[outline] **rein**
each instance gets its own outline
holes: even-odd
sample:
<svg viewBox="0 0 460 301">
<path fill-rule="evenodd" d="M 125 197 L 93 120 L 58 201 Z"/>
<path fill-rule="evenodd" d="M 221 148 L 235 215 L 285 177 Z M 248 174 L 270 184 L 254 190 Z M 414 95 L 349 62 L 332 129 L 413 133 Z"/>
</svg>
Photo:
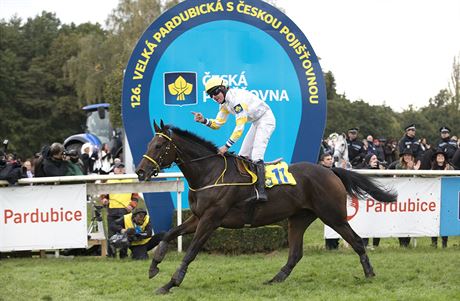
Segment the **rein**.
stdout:
<svg viewBox="0 0 460 301">
<path fill-rule="evenodd" d="M 251 182 L 235 183 L 224 183 L 223 181 L 225 173 L 227 170 L 227 158 L 223 155 L 224 161 L 224 169 L 220 175 L 213 184 L 207 185 L 203 187 L 195 189 L 189 186 L 189 190 L 196 192 L 216 187 L 229 186 L 246 186 L 253 185 L 257 181 L 257 177 L 248 168 L 247 170 L 251 177 Z M 172 138 L 165 134 L 161 133 L 155 133 L 158 135 L 166 139 L 173 145 L 176 150 L 176 160 L 180 160 L 180 162 L 176 164 L 177 166 L 199 161 L 216 156 L 221 156 L 218 154 L 212 154 L 197 158 L 185 161 L 178 155 L 183 153 L 175 144 L 172 139 Z M 157 170 L 161 170 L 160 164 L 151 157 L 144 153 L 143 157 L 149 161 L 154 165 Z M 163 156 L 168 154 L 169 148 L 169 143 L 164 154 L 160 155 L 159 160 L 160 163 Z M 168 168 L 171 167 L 172 163 L 169 165 L 164 167 Z M 157 172 L 156 175 L 155 176 L 159 174 Z M 218 182 L 221 181 L 221 183 Z"/>
</svg>

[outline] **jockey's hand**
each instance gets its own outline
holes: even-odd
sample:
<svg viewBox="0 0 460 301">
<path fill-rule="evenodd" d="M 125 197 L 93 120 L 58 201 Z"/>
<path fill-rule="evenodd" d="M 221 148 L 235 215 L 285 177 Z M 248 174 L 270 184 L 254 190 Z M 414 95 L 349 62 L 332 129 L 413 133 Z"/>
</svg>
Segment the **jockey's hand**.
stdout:
<svg viewBox="0 0 460 301">
<path fill-rule="evenodd" d="M 199 112 L 192 112 L 194 111 L 190 112 L 194 115 L 194 120 L 197 122 L 204 123 L 204 119 L 205 121 L 203 114 Z"/>
<path fill-rule="evenodd" d="M 222 155 L 226 153 L 228 151 L 228 147 L 225 145 L 223 146 L 221 146 L 218 151 L 218 153 Z"/>
</svg>

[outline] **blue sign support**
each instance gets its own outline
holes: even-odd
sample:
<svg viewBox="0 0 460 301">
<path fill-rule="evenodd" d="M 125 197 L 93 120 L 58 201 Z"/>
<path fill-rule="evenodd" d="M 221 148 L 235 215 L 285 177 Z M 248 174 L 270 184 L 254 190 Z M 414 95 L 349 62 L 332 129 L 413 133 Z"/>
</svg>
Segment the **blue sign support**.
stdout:
<svg viewBox="0 0 460 301">
<path fill-rule="evenodd" d="M 204 92 L 204 82 L 213 76 L 223 77 L 229 86 L 249 90 L 267 103 L 273 111 L 277 121 L 277 126 L 268 146 L 265 156 L 266 161 L 282 156 L 288 162 L 308 161 L 316 162 L 326 120 L 326 94 L 323 74 L 315 53 L 303 33 L 289 18 L 276 8 L 260 0 L 243 1 L 184 1 L 166 12 L 151 24 L 141 37 L 132 54 L 125 72 L 122 104 L 124 125 L 135 163 L 139 163 L 153 135 L 153 121 L 162 119 L 165 123 L 189 130 L 222 146 L 233 131 L 234 120 L 230 120 L 220 131 L 214 131 L 195 122 L 190 111 L 201 112 L 207 117 L 214 118 L 219 108 Z M 155 195 L 146 197 L 150 213 L 155 221 L 155 230 L 164 230 L 170 228 L 172 215 L 170 210 L 174 201 L 170 194 Z M 238 152 L 240 141 L 231 148 Z M 155 210 L 149 202 L 155 202 Z"/>
</svg>

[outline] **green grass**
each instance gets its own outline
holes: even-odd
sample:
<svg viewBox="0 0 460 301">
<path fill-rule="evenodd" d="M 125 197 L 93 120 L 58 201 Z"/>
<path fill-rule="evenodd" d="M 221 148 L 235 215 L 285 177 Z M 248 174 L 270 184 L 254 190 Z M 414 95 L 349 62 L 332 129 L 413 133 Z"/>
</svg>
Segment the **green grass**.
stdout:
<svg viewBox="0 0 460 301">
<path fill-rule="evenodd" d="M 170 294 L 163 296 L 154 295 L 154 291 L 168 281 L 178 266 L 183 255 L 176 252 L 170 252 L 160 266 L 160 275 L 149 281 L 146 274 L 150 262 L 145 261 L 119 260 L 91 257 L 47 259 L 31 258 L 6 259 L 0 260 L 0 300 L 176 300 L 459 300 L 460 292 L 460 237 L 450 237 L 448 249 L 434 249 L 429 246 L 430 242 L 429 238 L 417 239 L 417 248 L 400 249 L 395 238 L 382 239 L 380 247 L 368 253 L 377 275 L 374 279 L 365 279 L 358 257 L 350 248 L 341 248 L 337 251 L 327 251 L 323 249 L 322 226 L 321 222 L 315 222 L 307 231 L 305 237 L 305 254 L 291 275 L 284 283 L 266 286 L 261 283 L 272 278 L 285 263 L 287 258 L 287 249 L 267 254 L 232 256 L 209 254 L 199 254 L 197 258 L 190 266 L 186 277 L 179 288 L 173 288 Z"/>
</svg>

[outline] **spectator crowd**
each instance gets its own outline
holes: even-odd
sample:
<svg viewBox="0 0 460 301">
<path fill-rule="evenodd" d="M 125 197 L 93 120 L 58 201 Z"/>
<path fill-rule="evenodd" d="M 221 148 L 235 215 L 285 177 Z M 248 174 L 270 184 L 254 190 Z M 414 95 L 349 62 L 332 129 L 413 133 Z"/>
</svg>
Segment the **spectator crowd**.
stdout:
<svg viewBox="0 0 460 301">
<path fill-rule="evenodd" d="M 365 136 L 363 139 L 359 139 L 359 128 L 355 127 L 350 128 L 347 132 L 348 160 L 352 169 L 375 169 L 438 170 L 447 170 L 460 169 L 460 145 L 457 136 L 451 136 L 451 129 L 446 126 L 442 126 L 439 130 L 440 139 L 433 144 L 429 143 L 426 138 L 418 138 L 416 135 L 416 124 L 410 124 L 404 128 L 404 134 L 398 141 L 394 139 L 377 138 L 370 135 Z M 320 156 L 319 154 L 318 163 L 327 168 L 334 166 L 334 152 L 333 145 L 326 137 L 321 145 Z M 325 239 L 326 249 L 338 249 L 339 239 Z M 410 242 L 410 237 L 400 237 L 399 242 L 401 247 L 408 247 Z M 378 246 L 380 242 L 380 238 L 374 238 L 372 245 L 368 248 L 374 248 Z M 442 237 L 442 246 L 447 247 L 448 237 Z M 432 245 L 436 247 L 438 241 L 437 237 L 432 237 Z M 366 247 L 369 242 L 369 238 L 363 238 L 364 243 Z"/>
</svg>

